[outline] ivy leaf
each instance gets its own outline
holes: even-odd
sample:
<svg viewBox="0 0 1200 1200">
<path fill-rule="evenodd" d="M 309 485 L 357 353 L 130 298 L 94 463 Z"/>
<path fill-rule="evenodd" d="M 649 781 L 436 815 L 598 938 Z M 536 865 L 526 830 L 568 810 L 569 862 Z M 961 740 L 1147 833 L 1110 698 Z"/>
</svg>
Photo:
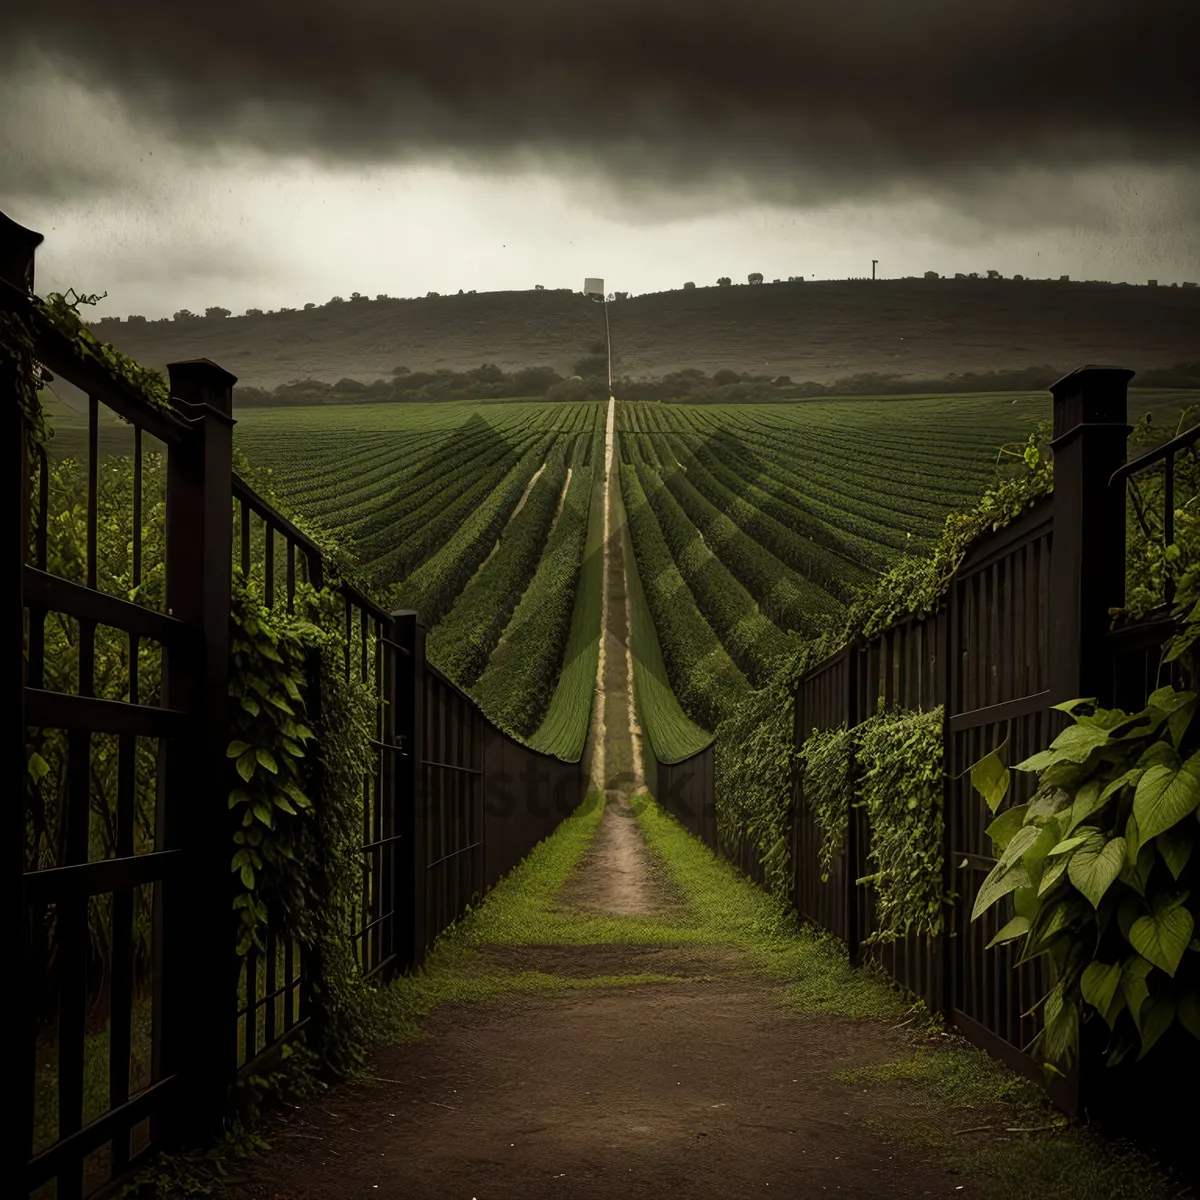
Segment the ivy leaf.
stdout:
<svg viewBox="0 0 1200 1200">
<path fill-rule="evenodd" d="M 1190 858 L 1194 848 L 1194 837 L 1188 829 L 1178 825 L 1160 834 L 1156 840 L 1157 848 L 1173 877 L 1177 881 Z"/>
<path fill-rule="evenodd" d="M 273 774 L 278 774 L 278 767 L 272 754 L 267 750 L 263 748 L 258 748 L 255 752 L 258 763 L 260 764 Z"/>
<path fill-rule="evenodd" d="M 997 853 L 1003 853 L 1014 835 L 1023 825 L 1029 804 L 1022 804 L 1005 810 L 990 823 L 985 832 Z"/>
<path fill-rule="evenodd" d="M 1137 768 L 1146 769 L 1156 766 L 1165 766 L 1174 771 L 1179 768 L 1180 760 L 1175 748 L 1167 741 L 1156 741 L 1146 748 L 1135 764 Z"/>
<path fill-rule="evenodd" d="M 236 768 L 243 781 L 249 782 L 254 774 L 256 766 L 256 756 L 253 749 L 248 749 L 237 759 Z"/>
<path fill-rule="evenodd" d="M 39 783 L 51 771 L 45 760 L 37 751 L 30 754 L 27 764 L 27 769 L 29 774 L 35 782 Z"/>
<path fill-rule="evenodd" d="M 1039 899 L 1049 893 L 1066 872 L 1070 861 L 1069 857 L 1059 856 L 1044 872 L 1038 885 L 1037 894 Z"/>
<path fill-rule="evenodd" d="M 1121 981 L 1121 990 L 1137 1029 L 1141 1034 L 1141 1017 L 1142 1007 L 1149 997 L 1149 991 L 1146 979 L 1154 966 L 1139 956 L 1134 955 L 1124 963 Z"/>
<path fill-rule="evenodd" d="M 1160 968 L 1173 977 L 1188 946 L 1194 927 L 1194 920 L 1191 914 L 1183 905 L 1188 893 L 1184 892 L 1169 896 L 1157 896 L 1152 903 L 1152 912 L 1135 921 L 1129 931 L 1129 942 L 1147 962 Z"/>
<path fill-rule="evenodd" d="M 1142 1059 L 1173 1023 L 1176 1013 L 1176 1002 L 1173 995 L 1165 994 L 1153 998 L 1143 1009 L 1141 1015 L 1141 1039 L 1142 1047 L 1138 1057 L 1138 1062 Z"/>
<path fill-rule="evenodd" d="M 281 810 L 290 815 L 297 815 L 296 810 L 291 804 L 286 796 L 280 792 L 276 792 L 273 796 L 273 803 Z"/>
<path fill-rule="evenodd" d="M 1149 696 L 1147 703 L 1147 709 L 1156 709 L 1165 714 L 1171 714 L 1196 701 L 1196 693 L 1192 691 L 1179 691 L 1168 685 L 1158 689 Z"/>
<path fill-rule="evenodd" d="M 1125 786 L 1136 786 L 1145 772 L 1145 768 L 1131 768 L 1105 786 L 1098 799 L 1102 803 Z"/>
<path fill-rule="evenodd" d="M 1194 693 L 1188 701 L 1171 714 L 1168 720 L 1168 728 L 1171 739 L 1177 749 L 1180 746 L 1195 714 L 1197 703 Z"/>
<path fill-rule="evenodd" d="M 1097 748 L 1106 744 L 1109 740 L 1107 730 L 1078 724 L 1066 728 L 1053 741 L 1050 748 L 1056 755 L 1055 761 L 1063 761 L 1081 763 Z"/>
<path fill-rule="evenodd" d="M 244 887 L 248 889 L 253 889 L 255 881 L 254 871 L 252 867 L 249 863 L 244 863 L 240 869 L 240 878 Z"/>
<path fill-rule="evenodd" d="M 991 940 L 987 945 L 988 949 L 1000 944 L 1011 941 L 1028 933 L 1032 923 L 1028 917 L 1017 915 L 1010 920 Z"/>
<path fill-rule="evenodd" d="M 248 743 L 236 739 L 227 746 L 227 758 L 238 758 L 246 752 L 250 748 Z"/>
<path fill-rule="evenodd" d="M 1151 766 L 1139 782 L 1134 798 L 1133 815 L 1136 819 L 1140 839 L 1145 842 L 1169 828 L 1188 815 L 1200 805 L 1200 777 L 1197 773 L 1200 755 L 1195 755 L 1175 770 L 1161 763 Z"/>
<path fill-rule="evenodd" d="M 229 809 L 233 809 L 240 804 L 249 803 L 249 798 L 248 793 L 243 789 L 239 787 L 232 790 L 229 795 L 228 802 Z"/>
<path fill-rule="evenodd" d="M 1128 852 L 1119 877 L 1140 895 L 1144 896 L 1147 883 L 1156 858 L 1154 844 L 1149 844 L 1141 847 L 1138 853 L 1136 861 L 1131 867 L 1128 861 Z"/>
<path fill-rule="evenodd" d="M 270 807 L 263 801 L 259 800 L 254 802 L 253 807 L 253 811 L 255 816 L 261 823 L 269 828 L 273 827 L 274 818 Z"/>
<path fill-rule="evenodd" d="M 1048 1058 L 1054 1061 L 1071 1061 L 1078 1043 L 1079 1029 L 1079 1014 L 1074 1002 L 1065 996 L 1061 981 L 1052 991 L 1046 1002 L 1044 1013 L 1044 1043 Z"/>
<path fill-rule="evenodd" d="M 971 768 L 970 776 L 972 785 L 983 797 L 990 811 L 994 814 L 1007 793 L 1011 772 L 1000 760 L 998 752 L 993 750 Z"/>
<path fill-rule="evenodd" d="M 1018 864 L 1010 868 L 1003 864 L 998 863 L 984 880 L 977 893 L 971 919 L 975 920 L 998 900 L 1018 888 L 1031 886 L 1029 875 L 1022 865 Z"/>
<path fill-rule="evenodd" d="M 1005 849 L 999 861 L 999 865 L 1006 869 L 1025 854 L 1041 836 L 1042 831 L 1037 825 L 1025 825 L 1014 835 Z"/>
<path fill-rule="evenodd" d="M 1118 994 L 1122 976 L 1122 967 L 1120 963 L 1108 964 L 1094 960 L 1083 972 L 1080 983 L 1083 998 L 1104 1017 L 1111 1029 L 1113 1021 L 1108 1021 L 1108 1015 Z"/>
<path fill-rule="evenodd" d="M 1121 836 L 1106 841 L 1103 834 L 1097 833 L 1092 836 L 1072 854 L 1068 864 L 1068 876 L 1073 885 L 1097 908 L 1105 893 L 1121 872 L 1124 860 L 1125 841 Z"/>
<path fill-rule="evenodd" d="M 242 708 L 251 715 L 256 717 L 260 715 L 261 711 L 261 707 L 258 702 L 252 695 L 246 694 L 241 697 L 240 703 Z"/>
<path fill-rule="evenodd" d="M 1014 769 L 1025 772 L 1042 772 L 1059 761 L 1059 755 L 1053 750 L 1044 750 L 1017 764 Z"/>
</svg>

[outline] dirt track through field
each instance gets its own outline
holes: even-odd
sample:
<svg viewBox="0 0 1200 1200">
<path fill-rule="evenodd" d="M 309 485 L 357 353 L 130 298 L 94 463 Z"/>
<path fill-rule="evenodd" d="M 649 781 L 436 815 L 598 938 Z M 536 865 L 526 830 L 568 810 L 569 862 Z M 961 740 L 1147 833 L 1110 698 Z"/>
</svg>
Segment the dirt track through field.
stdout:
<svg viewBox="0 0 1200 1200">
<path fill-rule="evenodd" d="M 598 945 L 494 948 L 486 952 L 494 964 L 579 978 L 648 972 L 675 977 L 666 982 L 442 1005 L 428 1020 L 424 1042 L 382 1048 L 370 1060 L 367 1081 L 345 1085 L 277 1120 L 267 1135 L 275 1148 L 252 1163 L 248 1181 L 231 1190 L 241 1200 L 330 1200 L 353 1197 L 509 1200 L 682 1196 L 712 1200 L 746 1196 L 894 1198 L 983 1196 L 977 1184 L 873 1135 L 873 1124 L 900 1118 L 912 1099 L 833 1080 L 834 1072 L 895 1058 L 897 1035 L 878 1022 L 790 1015 L 779 1003 L 778 986 L 761 981 L 731 946 Z M 656 870 L 632 811 L 624 802 L 608 805 L 590 850 L 559 897 L 567 910 L 622 916 L 680 915 L 683 900 Z"/>
</svg>

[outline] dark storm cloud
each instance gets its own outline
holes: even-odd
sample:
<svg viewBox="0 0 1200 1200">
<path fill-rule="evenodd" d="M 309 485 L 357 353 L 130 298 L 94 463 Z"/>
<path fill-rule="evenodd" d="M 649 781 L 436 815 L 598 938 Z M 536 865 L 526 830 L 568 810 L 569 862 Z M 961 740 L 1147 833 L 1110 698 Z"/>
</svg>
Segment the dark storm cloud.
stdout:
<svg viewBox="0 0 1200 1200">
<path fill-rule="evenodd" d="M 978 192 L 994 173 L 1020 166 L 1065 169 L 1108 163 L 1195 167 L 1200 161 L 1200 94 L 1194 57 L 1200 41 L 1200 5 L 1192 0 L 586 0 L 300 0 L 282 6 L 253 0 L 164 3 L 160 0 L 58 0 L 0 18 L 0 71 L 45 53 L 189 142 L 246 144 L 279 152 L 305 152 L 329 161 L 396 161 L 437 157 L 494 167 L 544 161 L 606 172 L 629 182 L 720 188 L 736 177 L 766 199 L 821 203 L 908 188 Z"/>
</svg>

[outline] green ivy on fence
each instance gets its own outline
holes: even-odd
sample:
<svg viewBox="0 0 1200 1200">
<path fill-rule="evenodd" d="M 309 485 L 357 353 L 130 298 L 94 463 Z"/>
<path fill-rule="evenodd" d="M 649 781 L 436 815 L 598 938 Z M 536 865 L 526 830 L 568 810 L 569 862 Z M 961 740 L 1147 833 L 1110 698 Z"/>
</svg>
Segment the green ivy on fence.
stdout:
<svg viewBox="0 0 1200 1200">
<path fill-rule="evenodd" d="M 821 868 L 821 882 L 827 882 L 835 861 L 845 848 L 849 817 L 855 747 L 855 732 L 844 722 L 835 729 L 823 731 L 814 728 L 797 754 L 803 773 L 803 789 L 806 808 L 813 815 L 821 835 L 818 857 Z"/>
<path fill-rule="evenodd" d="M 909 935 L 939 935 L 944 930 L 947 901 L 943 884 L 943 708 L 927 712 L 881 711 L 855 728 L 858 770 L 857 803 L 866 808 L 870 829 L 869 863 L 876 869 L 856 883 L 873 885 L 876 927 L 866 942 L 890 942 Z"/>
</svg>

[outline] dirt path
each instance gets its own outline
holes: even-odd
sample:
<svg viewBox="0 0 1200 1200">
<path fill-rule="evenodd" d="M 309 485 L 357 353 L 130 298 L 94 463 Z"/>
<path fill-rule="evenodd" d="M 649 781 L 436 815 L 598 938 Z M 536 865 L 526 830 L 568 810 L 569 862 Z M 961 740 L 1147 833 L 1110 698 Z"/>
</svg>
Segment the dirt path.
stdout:
<svg viewBox="0 0 1200 1200">
<path fill-rule="evenodd" d="M 535 1200 L 682 1195 L 713 1200 L 747 1196 L 897 1198 L 981 1196 L 974 1184 L 872 1135 L 871 1124 L 898 1117 L 902 1097 L 832 1081 L 837 1070 L 886 1061 L 896 1053 L 895 1036 L 882 1023 L 791 1016 L 779 1005 L 777 986 L 763 982 L 730 946 L 610 945 L 495 948 L 488 953 L 506 966 L 579 977 L 648 972 L 678 977 L 668 982 L 443 1005 L 428 1019 L 425 1042 L 383 1048 L 372 1056 L 368 1081 L 342 1086 L 277 1121 L 267 1133 L 275 1148 L 251 1166 L 252 1182 L 232 1190 L 242 1200 L 331 1200 L 350 1197 Z M 593 844 L 558 900 L 568 910 L 622 916 L 679 914 L 682 900 L 653 865 L 636 820 L 624 803 L 608 805 Z"/>
</svg>

